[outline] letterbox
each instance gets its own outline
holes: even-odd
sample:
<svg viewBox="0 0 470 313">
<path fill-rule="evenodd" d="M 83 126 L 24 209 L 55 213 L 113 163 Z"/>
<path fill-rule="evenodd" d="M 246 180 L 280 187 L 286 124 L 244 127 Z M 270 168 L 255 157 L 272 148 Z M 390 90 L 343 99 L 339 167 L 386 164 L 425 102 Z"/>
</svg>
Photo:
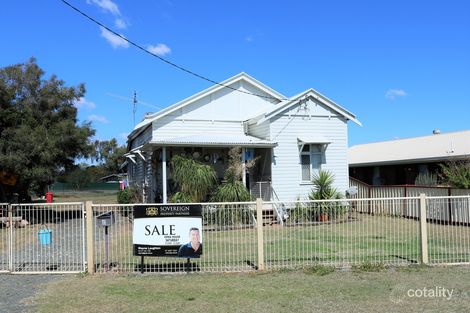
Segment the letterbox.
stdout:
<svg viewBox="0 0 470 313">
<path fill-rule="evenodd" d="M 114 225 L 115 219 L 114 212 L 110 211 L 97 215 L 98 225 L 104 227 L 111 226 L 113 223 Z"/>
</svg>

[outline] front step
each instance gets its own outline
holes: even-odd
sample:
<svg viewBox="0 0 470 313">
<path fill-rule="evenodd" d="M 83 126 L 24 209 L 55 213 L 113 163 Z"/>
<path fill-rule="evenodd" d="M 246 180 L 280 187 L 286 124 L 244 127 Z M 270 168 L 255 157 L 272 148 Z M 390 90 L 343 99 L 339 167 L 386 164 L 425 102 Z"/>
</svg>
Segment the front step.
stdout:
<svg viewBox="0 0 470 313">
<path fill-rule="evenodd" d="M 277 215 L 275 209 L 274 209 L 272 204 L 263 204 L 262 213 L 262 217 L 263 225 L 271 225 L 276 224 L 278 223 L 277 219 Z"/>
</svg>

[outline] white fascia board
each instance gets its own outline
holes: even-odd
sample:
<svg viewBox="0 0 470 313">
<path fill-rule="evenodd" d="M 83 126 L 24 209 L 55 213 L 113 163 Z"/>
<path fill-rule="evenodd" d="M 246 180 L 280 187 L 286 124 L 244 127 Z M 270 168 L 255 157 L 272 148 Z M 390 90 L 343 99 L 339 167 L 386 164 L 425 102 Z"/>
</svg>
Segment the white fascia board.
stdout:
<svg viewBox="0 0 470 313">
<path fill-rule="evenodd" d="M 361 122 L 358 120 L 356 118 L 353 114 L 334 102 L 327 98 L 322 95 L 313 89 L 311 88 L 293 97 L 289 101 L 285 101 L 285 103 L 281 103 L 269 112 L 265 113 L 264 117 L 257 121 L 257 125 L 258 125 L 270 119 L 281 111 L 286 110 L 295 105 L 300 98 L 304 97 L 308 97 L 310 96 L 319 101 L 323 104 L 335 111 L 339 113 L 348 119 L 354 122 L 360 126 L 362 126 Z"/>
<path fill-rule="evenodd" d="M 128 144 L 130 144 L 130 141 L 134 139 L 147 129 L 147 127 L 151 127 L 151 125 L 148 125 L 153 121 L 147 121 L 146 123 L 142 123 L 142 125 L 138 127 L 136 126 L 132 132 L 128 135 L 127 140 Z"/>
<path fill-rule="evenodd" d="M 355 123 L 360 126 L 362 126 L 362 123 L 356 118 L 354 114 L 349 111 L 322 94 L 312 88 L 311 87 L 308 91 L 313 93 L 315 95 L 314 98 L 318 100 L 344 116 Z"/>
</svg>

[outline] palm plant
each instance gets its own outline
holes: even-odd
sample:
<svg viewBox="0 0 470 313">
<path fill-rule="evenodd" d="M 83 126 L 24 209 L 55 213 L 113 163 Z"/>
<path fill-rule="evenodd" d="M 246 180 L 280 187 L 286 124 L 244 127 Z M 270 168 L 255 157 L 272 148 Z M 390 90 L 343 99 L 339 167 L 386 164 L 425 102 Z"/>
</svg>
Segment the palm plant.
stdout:
<svg viewBox="0 0 470 313">
<path fill-rule="evenodd" d="M 314 186 L 311 193 L 310 192 L 309 199 L 312 200 L 339 199 L 341 195 L 333 185 L 334 183 L 334 174 L 329 171 L 325 170 L 321 170 L 317 173 L 313 174 L 312 181 Z"/>
<path fill-rule="evenodd" d="M 249 191 L 243 184 L 242 179 L 243 167 L 241 161 L 241 147 L 235 147 L 229 150 L 229 159 L 227 168 L 224 175 L 224 181 L 217 189 L 211 198 L 211 201 L 216 202 L 241 202 L 254 200 Z M 240 207 L 241 208 L 234 209 L 224 206 L 220 208 L 214 213 L 215 219 L 222 225 L 246 224 L 250 222 L 250 213 L 249 209 Z M 246 166 L 247 168 L 254 166 L 256 159 L 250 161 Z"/>
<path fill-rule="evenodd" d="M 224 175 L 224 181 L 217 189 L 211 199 L 211 201 L 216 202 L 238 202 L 249 201 L 253 199 L 248 189 L 243 185 L 242 181 L 242 177 L 243 169 L 241 161 L 241 147 L 235 147 L 229 150 L 229 157 L 228 166 Z M 256 159 L 255 160 L 251 160 L 251 164 L 247 164 L 247 168 L 253 167 Z"/>
<path fill-rule="evenodd" d="M 334 182 L 334 174 L 329 171 L 325 170 L 320 170 L 319 172 L 314 174 L 312 178 L 312 182 L 314 186 L 311 192 L 308 196 L 310 200 L 320 200 L 337 199 L 341 199 L 342 197 L 341 193 L 333 186 Z M 314 211 L 321 215 L 327 215 L 335 217 L 339 214 L 343 213 L 344 209 L 339 203 L 333 202 L 322 202 L 320 203 L 313 203 Z"/>
<path fill-rule="evenodd" d="M 191 199 L 192 202 L 201 202 L 215 185 L 217 180 L 214 169 L 210 165 L 206 165 L 193 159 L 176 155 L 172 158 L 173 168 L 173 179 L 180 189 L 180 193 L 176 196 L 175 200 L 179 202 L 184 199 L 185 200 Z"/>
</svg>

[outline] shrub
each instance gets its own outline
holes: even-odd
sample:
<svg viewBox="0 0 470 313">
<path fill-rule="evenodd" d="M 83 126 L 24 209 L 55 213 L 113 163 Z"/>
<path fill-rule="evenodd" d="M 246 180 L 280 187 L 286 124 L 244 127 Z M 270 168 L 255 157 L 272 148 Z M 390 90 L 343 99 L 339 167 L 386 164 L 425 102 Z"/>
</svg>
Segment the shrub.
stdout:
<svg viewBox="0 0 470 313">
<path fill-rule="evenodd" d="M 332 266 L 328 266 L 319 264 L 315 264 L 315 265 L 308 267 L 304 268 L 304 273 L 309 274 L 315 274 L 320 276 L 324 276 L 334 272 L 335 270 L 336 269 Z"/>
<path fill-rule="evenodd" d="M 141 202 L 140 194 L 139 193 L 137 189 L 133 188 L 126 188 L 128 189 L 120 190 L 117 195 L 117 200 L 119 204 L 139 203 Z"/>
<path fill-rule="evenodd" d="M 378 272 L 382 271 L 386 269 L 385 265 L 382 263 L 375 263 L 365 262 L 360 264 L 352 266 L 353 271 L 360 272 Z"/>
<path fill-rule="evenodd" d="M 215 192 L 211 199 L 212 202 L 238 202 L 251 201 L 254 199 L 248 190 L 241 181 L 230 181 L 222 183 Z"/>
<path fill-rule="evenodd" d="M 440 165 L 442 172 L 442 177 L 446 183 L 455 188 L 468 189 L 470 188 L 470 158 L 463 160 L 452 160 L 446 163 L 447 164 Z"/>
<path fill-rule="evenodd" d="M 170 201 L 172 203 L 189 203 L 193 202 L 191 196 L 183 192 L 177 192 L 171 196 Z"/>
<path fill-rule="evenodd" d="M 438 185 L 438 180 L 437 175 L 436 175 L 432 173 L 421 173 L 419 174 L 418 174 L 415 180 L 415 185 L 428 186 L 434 186 Z"/>
</svg>

